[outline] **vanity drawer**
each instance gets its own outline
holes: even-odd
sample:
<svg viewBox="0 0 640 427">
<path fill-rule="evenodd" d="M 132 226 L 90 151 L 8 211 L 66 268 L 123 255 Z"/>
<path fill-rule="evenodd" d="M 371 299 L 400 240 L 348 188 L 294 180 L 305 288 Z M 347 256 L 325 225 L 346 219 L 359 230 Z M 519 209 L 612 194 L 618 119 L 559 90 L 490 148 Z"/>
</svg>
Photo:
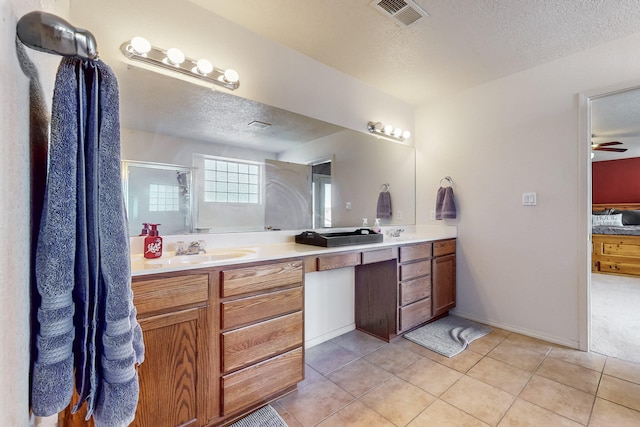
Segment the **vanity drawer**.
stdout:
<svg viewBox="0 0 640 427">
<path fill-rule="evenodd" d="M 221 329 L 226 329 L 233 328 L 260 320 L 266 319 L 283 314 L 302 310 L 303 306 L 303 298 L 302 287 L 295 288 L 279 291 L 228 301 L 222 303 Z"/>
<path fill-rule="evenodd" d="M 275 393 L 295 385 L 304 379 L 303 352 L 301 347 L 263 362 L 222 377 L 223 399 L 223 415 L 228 415 L 243 408 L 248 407 L 264 400 Z"/>
<path fill-rule="evenodd" d="M 386 249 L 375 250 L 362 252 L 362 264 L 367 264 L 379 262 L 394 259 L 396 258 L 396 250 L 392 248 L 384 248 Z"/>
<path fill-rule="evenodd" d="M 408 264 L 404 264 L 399 266 L 399 280 L 403 281 L 431 274 L 431 260 L 424 260 Z"/>
<path fill-rule="evenodd" d="M 150 313 L 156 313 L 185 306 L 206 305 L 209 297 L 208 282 L 209 277 L 208 274 L 198 274 L 196 275 L 184 275 L 159 279 L 143 280 L 135 279 L 132 283 L 132 287 L 134 295 L 134 302 L 139 316 L 143 316 Z"/>
<path fill-rule="evenodd" d="M 289 285 L 302 283 L 303 279 L 303 264 L 302 260 L 293 260 L 291 261 L 224 270 L 221 273 L 221 295 L 223 298 L 248 293 L 273 289 Z"/>
<path fill-rule="evenodd" d="M 343 253 L 345 254 L 329 255 L 320 256 L 316 257 L 316 271 L 322 271 L 347 267 L 355 266 L 360 264 L 360 253 Z"/>
<path fill-rule="evenodd" d="M 222 334 L 222 350 L 223 372 L 228 372 L 278 354 L 303 344 L 303 319 L 301 311 L 291 314 L 230 331 Z"/>
<path fill-rule="evenodd" d="M 400 294 L 399 297 L 400 305 L 406 305 L 424 298 L 431 296 L 431 276 L 426 276 L 421 278 L 402 282 L 399 285 L 399 290 Z"/>
<path fill-rule="evenodd" d="M 401 246 L 399 249 L 399 261 L 403 263 L 419 259 L 431 258 L 432 254 L 432 243 L 420 243 L 420 244 Z"/>
<path fill-rule="evenodd" d="M 432 302 L 430 297 L 400 308 L 400 330 L 404 331 L 429 320 L 431 318 L 432 308 Z"/>
<path fill-rule="evenodd" d="M 456 254 L 456 242 L 455 238 L 450 240 L 440 241 L 433 243 L 433 256 L 435 257 L 452 254 Z"/>
</svg>

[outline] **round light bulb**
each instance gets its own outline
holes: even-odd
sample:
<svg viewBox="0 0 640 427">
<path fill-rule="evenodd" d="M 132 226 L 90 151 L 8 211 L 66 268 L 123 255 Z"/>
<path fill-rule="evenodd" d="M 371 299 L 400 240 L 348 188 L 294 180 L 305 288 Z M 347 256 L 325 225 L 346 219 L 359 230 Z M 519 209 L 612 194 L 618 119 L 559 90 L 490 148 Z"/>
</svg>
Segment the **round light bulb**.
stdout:
<svg viewBox="0 0 640 427">
<path fill-rule="evenodd" d="M 392 126 L 388 124 L 384 126 L 383 131 L 385 134 L 389 135 L 391 134 L 393 130 L 393 126 Z"/>
<path fill-rule="evenodd" d="M 143 55 L 147 54 L 151 49 L 151 45 L 149 41 L 144 37 L 136 36 L 131 39 L 130 45 L 133 51 L 138 54 Z"/>
<path fill-rule="evenodd" d="M 184 62 L 185 58 L 185 56 L 182 51 L 176 48 L 169 48 L 167 51 L 167 59 L 170 64 L 173 65 L 177 66 Z"/>
<path fill-rule="evenodd" d="M 205 59 L 199 59 L 196 64 L 196 68 L 198 73 L 201 74 L 206 75 L 212 72 L 214 67 L 213 66 L 213 65 L 209 60 Z"/>
<path fill-rule="evenodd" d="M 402 138 L 407 139 L 411 137 L 411 132 L 407 130 L 405 130 L 402 134 Z"/>
<path fill-rule="evenodd" d="M 376 122 L 373 127 L 375 131 L 380 132 L 381 132 L 383 128 L 383 124 L 380 122 Z"/>
<path fill-rule="evenodd" d="M 393 136 L 398 137 L 398 138 L 401 137 L 402 133 L 403 132 L 401 128 L 395 128 L 393 131 Z"/>
<path fill-rule="evenodd" d="M 237 83 L 239 80 L 239 76 L 238 72 L 232 69 L 227 69 L 224 73 L 223 77 L 226 82 L 231 83 Z"/>
</svg>

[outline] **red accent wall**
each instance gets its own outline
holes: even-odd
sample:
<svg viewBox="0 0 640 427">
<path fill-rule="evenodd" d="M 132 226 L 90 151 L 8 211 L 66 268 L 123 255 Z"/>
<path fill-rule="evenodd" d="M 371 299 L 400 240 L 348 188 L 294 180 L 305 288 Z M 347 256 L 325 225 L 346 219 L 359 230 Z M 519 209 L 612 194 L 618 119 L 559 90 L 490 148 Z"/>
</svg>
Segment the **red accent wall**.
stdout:
<svg viewBox="0 0 640 427">
<path fill-rule="evenodd" d="M 627 159 L 606 161 L 592 163 L 592 203 L 625 203 L 640 202 L 640 158 L 631 158 Z"/>
</svg>

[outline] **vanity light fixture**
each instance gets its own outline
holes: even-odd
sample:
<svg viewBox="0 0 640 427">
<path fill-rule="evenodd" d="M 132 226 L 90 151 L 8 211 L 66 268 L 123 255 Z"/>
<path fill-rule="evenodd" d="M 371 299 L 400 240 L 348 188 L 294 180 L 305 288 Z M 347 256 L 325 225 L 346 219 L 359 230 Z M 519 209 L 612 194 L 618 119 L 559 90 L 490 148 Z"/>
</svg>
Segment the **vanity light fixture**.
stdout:
<svg viewBox="0 0 640 427">
<path fill-rule="evenodd" d="M 166 50 L 152 46 L 148 40 L 142 37 L 136 36 L 130 41 L 124 42 L 120 47 L 121 52 L 129 59 L 142 62 L 176 72 L 216 85 L 224 87 L 231 90 L 237 89 L 240 85 L 238 72 L 230 68 L 225 70 L 216 67 L 208 60 L 203 58 L 196 60 L 186 57 L 180 49 L 173 47 Z"/>
<path fill-rule="evenodd" d="M 381 122 L 376 122 L 370 121 L 367 125 L 367 129 L 372 133 L 379 137 L 384 138 L 390 139 L 396 141 L 403 142 L 411 136 L 410 131 L 406 130 L 403 131 L 401 128 L 395 128 L 389 124 L 385 125 Z"/>
</svg>

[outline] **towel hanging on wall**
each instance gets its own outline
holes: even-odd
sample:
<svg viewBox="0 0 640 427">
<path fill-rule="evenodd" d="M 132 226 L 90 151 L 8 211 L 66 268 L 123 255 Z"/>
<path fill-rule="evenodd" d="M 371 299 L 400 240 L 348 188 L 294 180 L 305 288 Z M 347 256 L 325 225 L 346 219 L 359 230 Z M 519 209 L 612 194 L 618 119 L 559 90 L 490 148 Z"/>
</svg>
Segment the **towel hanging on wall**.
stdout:
<svg viewBox="0 0 640 427">
<path fill-rule="evenodd" d="M 116 76 L 108 66 L 101 62 L 71 57 L 62 59 L 56 78 L 52 108 L 50 154 L 44 204 L 37 243 L 35 264 L 36 286 L 40 298 L 31 390 L 32 408 L 36 416 L 47 416 L 59 412 L 69 405 L 75 382 L 79 400 L 73 412 L 87 401 L 87 419 L 93 414 L 96 427 L 128 425 L 133 421 L 138 400 L 139 387 L 136 366 L 145 359 L 141 328 L 137 322 L 131 286 L 128 231 L 121 184 L 120 155 L 119 97 Z"/>
<path fill-rule="evenodd" d="M 376 217 L 381 219 L 386 218 L 391 218 L 392 214 L 391 201 L 390 194 L 388 190 L 389 184 L 383 184 L 381 187 L 381 191 L 378 197 L 376 213 Z"/>
<path fill-rule="evenodd" d="M 437 192 L 435 215 L 435 220 L 450 219 L 455 219 L 457 216 L 453 190 L 453 180 L 447 176 L 440 181 L 441 186 Z M 450 184 L 448 185 L 442 186 L 444 180 Z"/>
</svg>

